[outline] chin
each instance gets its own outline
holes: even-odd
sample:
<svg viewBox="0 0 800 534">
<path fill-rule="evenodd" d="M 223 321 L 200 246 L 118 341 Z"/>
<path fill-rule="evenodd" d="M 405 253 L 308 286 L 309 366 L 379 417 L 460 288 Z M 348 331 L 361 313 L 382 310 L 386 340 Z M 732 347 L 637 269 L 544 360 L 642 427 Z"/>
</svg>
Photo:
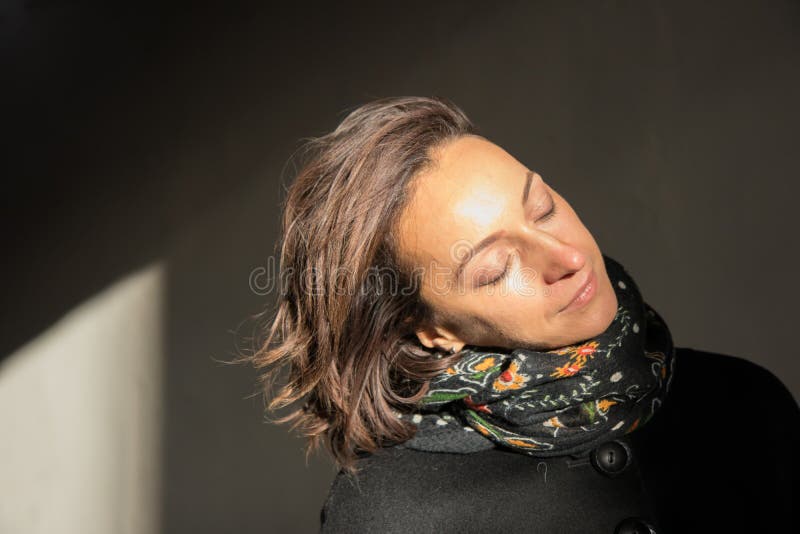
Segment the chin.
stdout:
<svg viewBox="0 0 800 534">
<path fill-rule="evenodd" d="M 616 315 L 617 309 L 617 302 L 616 295 L 607 276 L 601 271 L 598 276 L 601 281 L 598 284 L 597 291 L 594 296 L 593 301 L 589 303 L 583 311 L 582 318 L 577 320 L 582 322 L 584 326 L 582 334 L 582 339 L 588 339 L 597 336 L 606 330 L 610 325 Z"/>
<path fill-rule="evenodd" d="M 602 323 L 602 327 L 601 331 L 606 329 L 612 322 L 616 314 L 618 307 L 618 303 L 616 294 L 607 275 L 603 272 L 602 282 L 598 287 L 598 292 L 595 296 L 597 300 L 593 303 L 597 309 L 596 313 L 598 318 L 598 322 Z"/>
</svg>

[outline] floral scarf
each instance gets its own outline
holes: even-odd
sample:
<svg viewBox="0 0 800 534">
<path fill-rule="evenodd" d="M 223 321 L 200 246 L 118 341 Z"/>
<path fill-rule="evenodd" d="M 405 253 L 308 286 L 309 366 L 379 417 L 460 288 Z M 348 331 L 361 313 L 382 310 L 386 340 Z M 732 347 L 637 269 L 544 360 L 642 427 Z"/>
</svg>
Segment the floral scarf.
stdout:
<svg viewBox="0 0 800 534">
<path fill-rule="evenodd" d="M 417 425 L 416 437 L 400 445 L 409 448 L 447 452 L 471 452 L 498 446 L 540 457 L 581 453 L 619 435 L 626 434 L 643 425 L 654 415 L 668 393 L 674 371 L 674 345 L 667 324 L 643 299 L 633 279 L 618 262 L 603 254 L 607 272 L 618 299 L 618 310 L 609 327 L 596 337 L 554 350 L 538 351 L 525 348 L 507 349 L 483 348 L 467 344 L 462 350 L 463 358 L 430 381 L 430 388 L 415 412 L 397 415 Z"/>
</svg>

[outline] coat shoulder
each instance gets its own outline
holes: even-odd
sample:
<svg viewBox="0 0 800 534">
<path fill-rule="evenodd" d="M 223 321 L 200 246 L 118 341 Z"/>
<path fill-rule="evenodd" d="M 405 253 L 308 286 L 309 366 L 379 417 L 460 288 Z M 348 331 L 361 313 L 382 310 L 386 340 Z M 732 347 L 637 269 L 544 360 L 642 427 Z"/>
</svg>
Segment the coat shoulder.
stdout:
<svg viewBox="0 0 800 534">
<path fill-rule="evenodd" d="M 757 363 L 742 357 L 687 347 L 678 347 L 676 351 L 676 373 L 682 393 L 700 394 L 705 391 L 704 397 L 708 398 L 710 393 L 718 400 L 735 399 L 740 400 L 751 399 L 761 406 L 768 405 L 795 420 L 800 420 L 800 408 L 792 393 L 783 381 L 776 376 L 772 371 Z"/>
<path fill-rule="evenodd" d="M 444 518 L 440 504 L 450 497 L 449 493 L 455 490 L 453 455 L 421 452 L 399 447 L 386 447 L 357 460 L 358 471 L 354 476 L 341 471 L 335 476 L 320 514 L 321 532 L 387 532 L 407 532 L 417 526 L 421 517 L 430 522 L 431 528 Z M 439 496 L 438 501 L 429 494 L 430 488 L 436 488 Z"/>
<path fill-rule="evenodd" d="M 334 478 L 321 513 L 322 532 L 399 532 L 398 527 L 403 524 L 402 518 L 417 516 L 420 512 L 414 508 L 429 505 L 421 498 L 426 486 L 425 474 L 435 472 L 438 466 L 432 465 L 432 455 L 399 447 L 386 447 L 359 458 L 356 463 L 357 471 L 354 475 L 341 470 Z"/>
<path fill-rule="evenodd" d="M 651 421 L 631 435 L 638 440 L 645 481 L 666 532 L 754 532 L 783 531 L 794 522 L 800 466 L 796 452 L 800 447 L 800 408 L 791 392 L 775 374 L 763 366 L 742 357 L 684 347 L 677 348 L 671 389 L 662 407 Z M 714 496 L 714 503 L 708 500 L 709 494 Z"/>
<path fill-rule="evenodd" d="M 340 471 L 333 481 L 326 501 L 321 511 L 321 532 L 360 532 L 405 533 L 414 531 L 437 532 L 474 532 L 477 527 L 474 516 L 462 513 L 465 510 L 479 510 L 496 507 L 500 501 L 513 513 L 517 510 L 525 510 L 529 513 L 543 512 L 546 490 L 541 480 L 530 476 L 536 472 L 536 461 L 524 455 L 493 449 L 470 454 L 443 453 L 415 450 L 398 446 L 384 448 L 358 460 L 359 471 L 355 477 Z M 524 488 L 526 491 L 510 491 L 510 488 Z"/>
</svg>

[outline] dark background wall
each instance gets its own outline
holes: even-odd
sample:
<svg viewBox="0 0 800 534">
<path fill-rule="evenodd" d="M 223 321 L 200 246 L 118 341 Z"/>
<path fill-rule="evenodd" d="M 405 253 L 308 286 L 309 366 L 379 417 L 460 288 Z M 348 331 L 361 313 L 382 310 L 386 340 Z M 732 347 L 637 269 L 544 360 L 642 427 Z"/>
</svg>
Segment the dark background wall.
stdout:
<svg viewBox="0 0 800 534">
<path fill-rule="evenodd" d="M 668 321 L 678 345 L 747 357 L 776 373 L 796 395 L 800 392 L 800 355 L 794 337 L 798 318 L 797 125 L 800 121 L 800 3 L 778 0 L 763 2 L 461 2 L 323 3 L 293 7 L 254 2 L 108 4 L 97 2 L 7 1 L 0 6 L 0 51 L 2 62 L 2 245 L 3 314 L 0 323 L 0 357 L 8 355 L 88 296 L 157 257 L 168 265 L 163 501 L 163 532 L 313 532 L 333 469 L 323 455 L 305 463 L 300 439 L 262 421 L 253 370 L 218 363 L 235 355 L 254 326 L 250 317 L 270 304 L 274 295 L 259 295 L 249 287 L 252 270 L 268 264 L 278 237 L 279 203 L 292 169 L 284 165 L 301 138 L 333 129 L 346 110 L 377 96 L 442 94 L 457 102 L 490 138 L 543 175 L 573 205 L 604 251 L 626 264 L 648 300 Z"/>
</svg>

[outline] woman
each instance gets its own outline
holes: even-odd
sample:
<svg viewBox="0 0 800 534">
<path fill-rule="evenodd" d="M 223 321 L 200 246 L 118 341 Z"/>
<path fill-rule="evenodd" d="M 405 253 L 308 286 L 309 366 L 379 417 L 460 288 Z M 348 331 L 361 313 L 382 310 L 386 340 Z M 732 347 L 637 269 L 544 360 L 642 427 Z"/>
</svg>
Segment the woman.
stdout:
<svg viewBox="0 0 800 534">
<path fill-rule="evenodd" d="M 281 258 L 282 289 L 278 310 L 262 348 L 253 357 L 267 394 L 278 371 L 288 367 L 288 380 L 269 402 L 272 410 L 303 400 L 302 407 L 277 421 L 294 423 L 309 439 L 309 452 L 324 441 L 340 469 L 320 515 L 323 532 L 760 532 L 787 526 L 795 503 L 800 412 L 791 394 L 773 374 L 745 359 L 674 346 L 665 320 L 644 301 L 632 277 L 619 262 L 604 254 L 573 209 L 545 178 L 478 133 L 466 115 L 446 98 L 401 97 L 378 99 L 353 110 L 332 133 L 308 141 L 306 159 L 289 191 L 284 213 Z"/>
</svg>

